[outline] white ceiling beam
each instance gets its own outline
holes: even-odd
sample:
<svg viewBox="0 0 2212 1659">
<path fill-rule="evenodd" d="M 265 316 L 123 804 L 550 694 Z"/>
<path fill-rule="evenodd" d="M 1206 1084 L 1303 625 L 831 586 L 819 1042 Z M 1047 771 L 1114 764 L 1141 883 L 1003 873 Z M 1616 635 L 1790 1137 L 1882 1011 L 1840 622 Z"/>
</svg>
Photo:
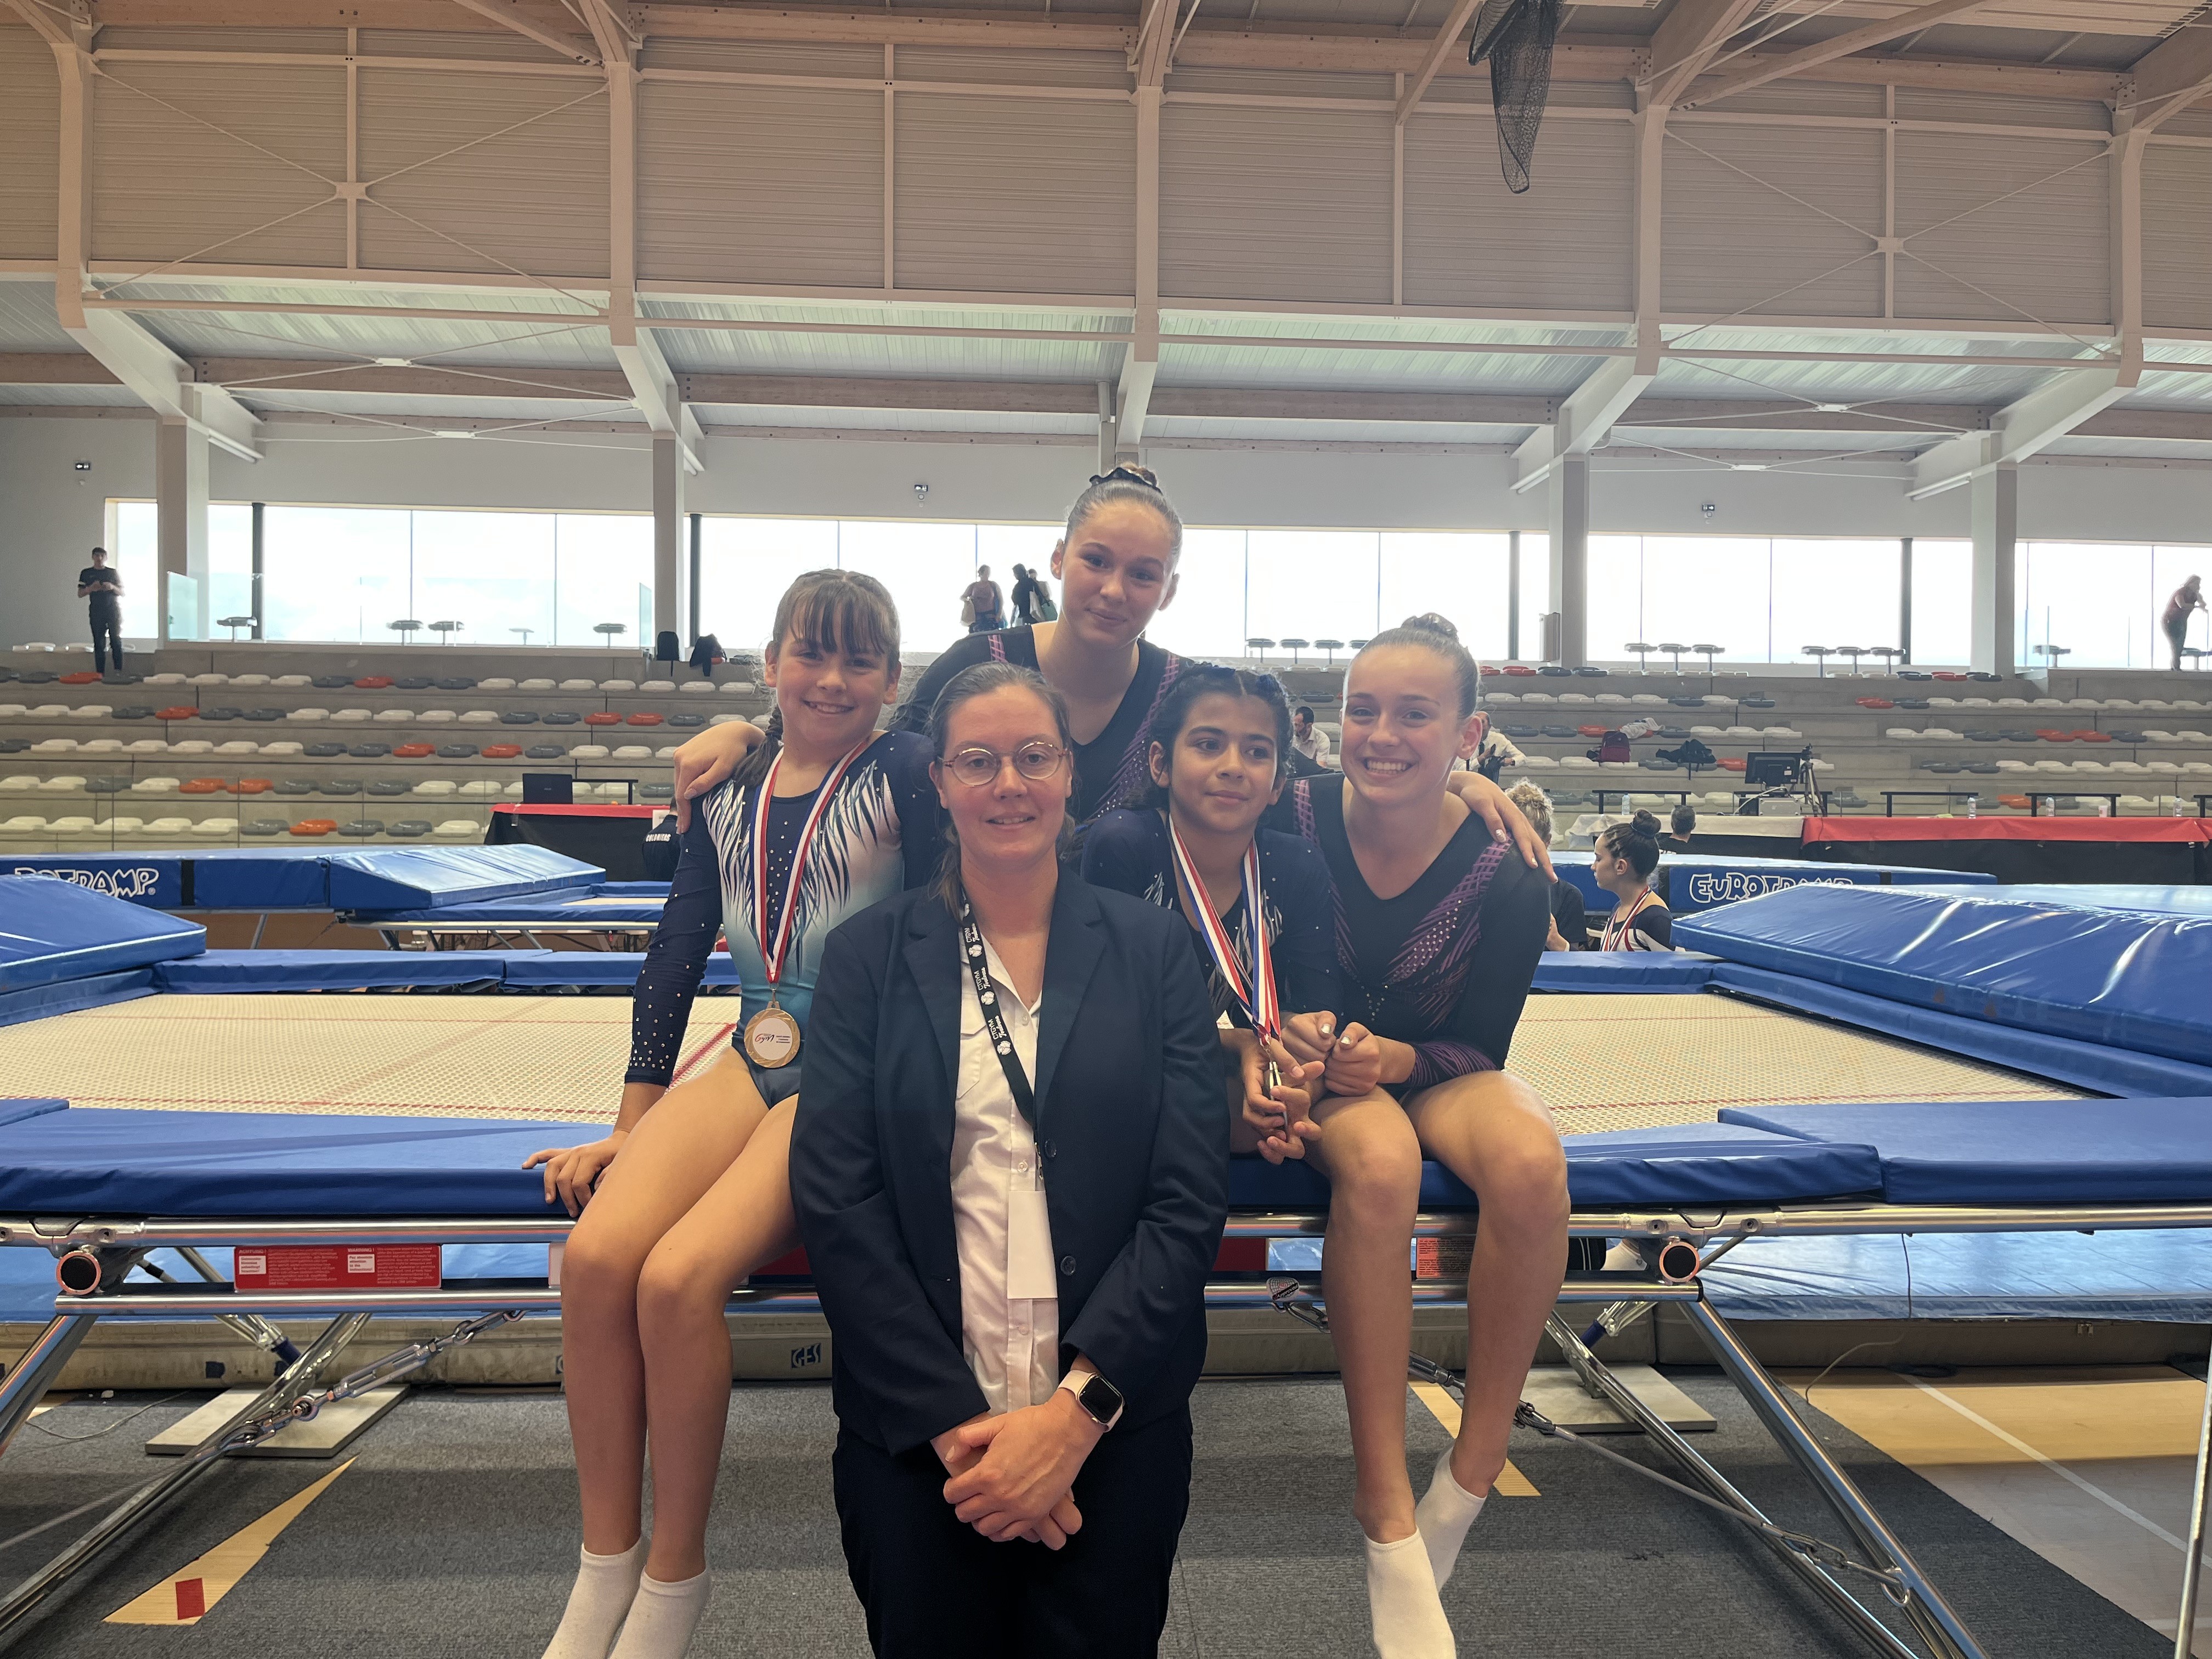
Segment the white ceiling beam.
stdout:
<svg viewBox="0 0 2212 1659">
<path fill-rule="evenodd" d="M 1515 493 L 1524 492 L 1547 479 L 1561 456 L 1588 453 L 1601 446 L 1615 423 L 1635 403 L 1656 377 L 1638 359 L 1620 358 L 1607 360 L 1560 404 L 1555 421 L 1534 431 L 1515 451 Z"/>
<path fill-rule="evenodd" d="M 1395 122 L 1401 126 L 1417 109 L 1427 88 L 1451 58 L 1481 0 L 1455 0 L 1449 15 L 1424 54 L 1420 64 L 1409 77 L 1395 108 Z"/>
<path fill-rule="evenodd" d="M 539 25 L 522 12 L 511 0 L 453 0 L 457 5 L 552 51 L 577 64 L 596 67 L 603 61 L 593 44 L 579 37 Z"/>
<path fill-rule="evenodd" d="M 2030 459 L 2126 396 L 2141 378 L 2140 360 L 2132 365 L 2121 362 L 2100 363 L 2057 375 L 1996 415 L 1989 432 L 1963 434 L 1937 445 L 1918 459 L 1906 495 L 1916 501 L 1960 486 L 2004 465 Z"/>
<path fill-rule="evenodd" d="M 1996 0 L 1933 0 L 1914 10 L 1853 29 L 1823 41 L 1784 53 L 1741 59 L 1692 96 L 1680 99 L 1679 107 L 1696 109 L 1773 80 L 1796 76 L 1937 24 L 1954 20 L 1993 4 Z"/>
<path fill-rule="evenodd" d="M 1765 0 L 1678 0 L 1653 35 L 1648 48 L 1648 68 L 1636 76 L 1648 105 L 1670 108 L 1729 40 L 1759 11 Z"/>
<path fill-rule="evenodd" d="M 84 310 L 77 322 L 63 324 L 72 338 L 159 416 L 186 422 L 229 453 L 247 460 L 259 460 L 258 418 L 222 388 L 196 383 L 190 365 L 127 313 L 109 310 Z"/>
<path fill-rule="evenodd" d="M 2136 131 L 2148 132 L 2212 91 L 2212 28 L 2184 26 L 2137 61 L 2129 72 L 2130 85 L 2118 101 L 2118 111 Z"/>
</svg>

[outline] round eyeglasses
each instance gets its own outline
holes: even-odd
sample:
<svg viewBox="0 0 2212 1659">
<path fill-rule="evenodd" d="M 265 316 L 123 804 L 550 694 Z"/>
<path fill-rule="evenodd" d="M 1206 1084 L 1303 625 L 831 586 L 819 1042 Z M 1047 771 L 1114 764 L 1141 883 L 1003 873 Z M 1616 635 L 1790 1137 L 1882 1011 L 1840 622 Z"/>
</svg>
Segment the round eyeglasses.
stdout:
<svg viewBox="0 0 2212 1659">
<path fill-rule="evenodd" d="M 939 759 L 941 766 L 951 775 L 968 787 L 981 787 L 995 781 L 1009 757 L 1019 776 L 1029 781 L 1042 781 L 1057 773 L 1068 751 L 1056 744 L 1040 741 L 1024 744 L 1008 757 L 984 746 L 969 747 Z"/>
</svg>

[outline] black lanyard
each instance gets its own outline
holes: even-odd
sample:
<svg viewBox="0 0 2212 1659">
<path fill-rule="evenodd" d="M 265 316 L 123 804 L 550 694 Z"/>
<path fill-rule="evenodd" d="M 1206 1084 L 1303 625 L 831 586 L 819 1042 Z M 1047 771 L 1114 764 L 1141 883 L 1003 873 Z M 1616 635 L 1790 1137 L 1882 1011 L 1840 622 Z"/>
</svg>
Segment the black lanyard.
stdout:
<svg viewBox="0 0 2212 1659">
<path fill-rule="evenodd" d="M 960 915 L 963 949 L 986 1029 L 1002 1069 L 1013 1099 L 1023 1118 L 1035 1126 L 1034 1097 L 1030 1084 L 998 1007 L 998 994 L 993 988 L 986 966 L 986 947 L 969 905 L 963 896 Z"/>
</svg>

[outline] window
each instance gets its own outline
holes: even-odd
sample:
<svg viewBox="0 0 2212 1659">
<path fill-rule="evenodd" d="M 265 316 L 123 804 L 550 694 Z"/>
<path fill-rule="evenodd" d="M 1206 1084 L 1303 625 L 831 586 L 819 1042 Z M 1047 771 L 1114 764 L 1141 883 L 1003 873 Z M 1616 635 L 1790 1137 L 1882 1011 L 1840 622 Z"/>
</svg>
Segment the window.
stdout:
<svg viewBox="0 0 2212 1659">
<path fill-rule="evenodd" d="M 1589 538 L 1587 560 L 1586 651 L 1591 659 L 1619 659 L 1626 641 L 1650 640 L 1643 630 L 1644 538 L 1637 536 L 1592 536 Z"/>
<path fill-rule="evenodd" d="M 702 630 L 714 634 L 726 652 L 757 651 L 769 642 L 778 603 L 793 580 L 809 571 L 837 567 L 839 524 L 833 520 L 800 520 L 713 517 L 702 520 L 699 611 Z"/>
<path fill-rule="evenodd" d="M 1901 543 L 1896 539 L 1776 539 L 1772 544 L 1772 661 L 1799 659 L 1804 644 L 1895 646 L 1900 642 Z"/>
<path fill-rule="evenodd" d="M 1782 561 L 1774 544 L 1758 538 L 1647 537 L 1643 539 L 1644 631 L 1633 636 L 1655 646 L 1668 643 L 1721 645 L 1716 660 L 1759 663 L 1795 658 L 1798 643 L 1779 620 Z M 1618 649 L 1612 639 L 1592 636 L 1593 656 L 1613 656 Z M 1664 659 L 1671 669 L 1674 658 L 1670 652 Z"/>
<path fill-rule="evenodd" d="M 874 576 L 890 592 L 900 617 L 902 649 L 923 652 L 940 651 L 967 632 L 960 619 L 963 591 L 975 580 L 978 559 L 975 525 L 928 522 L 843 521 L 837 526 L 840 567 Z M 1011 572 L 994 563 L 992 579 L 999 586 L 1003 602 L 1011 583 Z"/>
<path fill-rule="evenodd" d="M 409 607 L 412 515 L 405 510 L 270 506 L 264 514 L 264 637 L 288 641 L 387 641 L 389 622 L 415 616 Z"/>
<path fill-rule="evenodd" d="M 545 514 L 416 511 L 411 514 L 412 594 L 408 617 L 423 623 L 459 622 L 461 628 L 416 638 L 485 644 L 555 643 L 556 635 L 556 518 Z"/>
<path fill-rule="evenodd" d="M 1245 640 L 1252 635 L 1246 627 L 1247 580 L 1247 533 L 1241 530 L 1186 529 L 1176 568 L 1174 595 L 1168 605 L 1158 613 L 1146 636 L 1152 642 L 1182 655 L 1200 659 L 1234 659 L 1246 655 Z"/>
<path fill-rule="evenodd" d="M 650 515 L 554 514 L 555 639 L 550 642 L 569 647 L 596 645 L 626 646 L 650 651 L 653 646 L 653 524 Z M 599 624 L 622 623 L 622 631 L 611 636 L 595 631 Z"/>
<path fill-rule="evenodd" d="M 124 590 L 120 606 L 122 634 L 127 638 L 158 638 L 161 610 L 156 504 L 149 501 L 123 501 L 115 503 L 113 528 L 109 549 L 112 562 L 120 575 Z"/>
<path fill-rule="evenodd" d="M 1911 592 L 1912 609 L 1911 661 L 1922 666 L 1962 666 L 1971 662 L 1972 648 L 1972 545 L 1969 541 L 1916 538 L 1913 544 Z"/>
<path fill-rule="evenodd" d="M 1522 532 L 1520 538 L 1520 623 L 1517 660 L 1532 663 L 1541 660 L 1544 653 L 1543 617 L 1550 611 L 1550 539 L 1547 532 Z"/>
<path fill-rule="evenodd" d="M 1329 632 L 1343 638 L 1364 637 L 1416 614 L 1435 612 L 1453 622 L 1462 642 L 1483 664 L 1504 661 L 1509 651 L 1510 538 L 1503 533 L 1387 533 L 1382 534 L 1378 611 L 1370 628 L 1363 616 L 1356 627 L 1351 617 Z"/>
<path fill-rule="evenodd" d="M 2153 617 L 2162 617 L 2167 601 L 2191 575 L 2202 576 L 2212 584 L 2212 550 L 2201 546 L 2159 545 L 2154 551 L 2150 599 Z M 2188 629 L 2184 643 L 2204 649 L 2212 649 L 2212 617 L 2203 612 L 2191 612 L 2187 618 Z M 2155 637 L 2156 657 L 2148 665 L 2166 669 L 2173 659 L 2162 630 Z"/>
</svg>

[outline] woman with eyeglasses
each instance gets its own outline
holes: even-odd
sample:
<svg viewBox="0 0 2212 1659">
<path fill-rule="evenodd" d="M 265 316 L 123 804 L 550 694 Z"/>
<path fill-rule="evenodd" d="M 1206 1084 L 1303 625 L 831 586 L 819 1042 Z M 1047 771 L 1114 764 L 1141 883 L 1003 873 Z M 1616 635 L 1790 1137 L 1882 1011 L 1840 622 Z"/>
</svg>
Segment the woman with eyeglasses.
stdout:
<svg viewBox="0 0 2212 1659">
<path fill-rule="evenodd" d="M 1061 866 L 1058 844 L 1071 791 L 1073 738 L 1060 698 L 1033 670 L 987 662 L 954 675 L 931 708 L 932 774 L 953 839 L 939 882 L 880 903 L 836 931 L 823 959 L 789 1172 L 798 1219 L 836 1348 L 834 1487 L 848 1571 L 879 1656 L 1130 1658 L 1156 1653 L 1191 1475 L 1190 1395 L 1206 1354 L 1204 1289 L 1224 1220 L 1228 1129 L 1213 1017 L 1180 921 L 1141 900 L 1092 888 Z"/>
<path fill-rule="evenodd" d="M 703 1541 L 728 1413 L 731 1364 L 724 1308 L 731 1288 L 798 1243 L 787 1165 L 801 1074 L 812 1062 L 811 1023 L 827 938 L 842 921 L 934 873 L 942 823 L 926 738 L 873 730 L 900 678 L 898 617 L 887 592 L 870 576 L 832 569 L 799 576 L 779 603 L 764 668 L 777 700 L 765 741 L 730 780 L 702 799 L 684 836 L 672 890 L 634 994 L 632 1048 L 618 1119 L 604 1139 L 535 1154 L 526 1167 L 544 1164 L 546 1197 L 580 1218 L 566 1246 L 562 1275 L 563 1376 L 582 1500 L 582 1565 L 546 1659 L 675 1659 L 684 1651 L 708 1595 Z M 683 1054 L 689 1015 L 717 934 L 725 933 L 742 993 L 730 1039 Z M 650 1443 L 654 1527 L 649 1546 L 641 1535 L 642 1480 Z"/>
<path fill-rule="evenodd" d="M 956 674 L 982 661 L 1008 662 L 1036 670 L 1060 695 L 1068 709 L 1076 769 L 1069 809 L 1076 824 L 1087 825 L 1104 811 L 1139 802 L 1151 787 L 1149 763 L 1153 715 L 1187 661 L 1142 637 L 1157 613 L 1175 599 L 1183 523 L 1149 468 L 1118 466 L 1097 477 L 1076 498 L 1052 557 L 1049 574 L 1062 584 L 1058 620 L 966 635 L 941 653 L 924 672 L 892 720 L 896 730 L 924 731 L 937 696 Z M 676 759 L 675 795 L 680 823 L 686 820 L 690 799 L 725 777 L 759 734 L 746 722 L 729 722 L 697 733 L 679 748 Z M 1512 836 L 1526 862 L 1549 869 L 1548 854 L 1492 780 L 1468 772 L 1452 785 L 1495 833 Z"/>
</svg>

